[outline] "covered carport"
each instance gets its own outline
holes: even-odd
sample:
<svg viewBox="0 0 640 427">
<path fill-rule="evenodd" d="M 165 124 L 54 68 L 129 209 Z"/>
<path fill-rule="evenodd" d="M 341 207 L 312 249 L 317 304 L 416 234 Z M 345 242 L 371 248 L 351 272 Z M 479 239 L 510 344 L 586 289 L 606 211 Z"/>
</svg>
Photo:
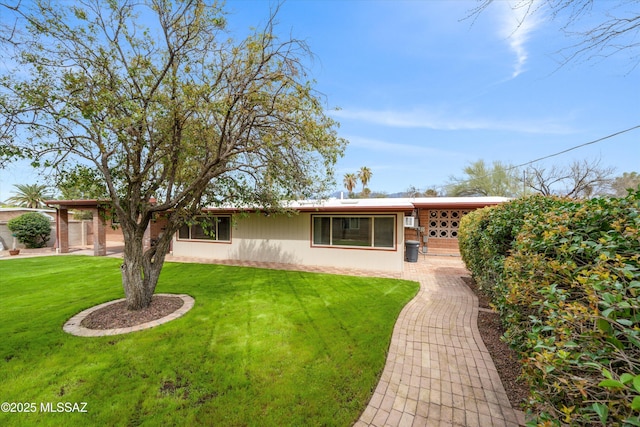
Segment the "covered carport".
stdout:
<svg viewBox="0 0 640 427">
<path fill-rule="evenodd" d="M 110 207 L 110 200 L 50 200 L 45 202 L 47 206 L 52 207 L 56 209 L 56 247 L 60 253 L 69 253 L 69 210 L 87 210 L 92 212 L 93 216 L 93 242 L 94 256 L 106 256 L 107 252 L 106 239 L 106 215 Z"/>
</svg>

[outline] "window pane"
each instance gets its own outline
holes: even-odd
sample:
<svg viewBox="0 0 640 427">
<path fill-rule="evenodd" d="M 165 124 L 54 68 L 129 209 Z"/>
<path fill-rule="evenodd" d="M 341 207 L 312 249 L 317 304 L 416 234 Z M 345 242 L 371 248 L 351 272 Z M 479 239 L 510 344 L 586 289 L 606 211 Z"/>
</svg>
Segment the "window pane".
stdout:
<svg viewBox="0 0 640 427">
<path fill-rule="evenodd" d="M 198 223 L 191 226 L 191 238 L 195 239 L 214 240 L 215 232 L 215 218 L 210 218 L 208 219 L 200 219 Z"/>
<path fill-rule="evenodd" d="M 334 217 L 332 220 L 332 244 L 342 246 L 372 246 L 371 223 L 371 218 L 365 217 L 356 218 L 350 217 Z"/>
<path fill-rule="evenodd" d="M 188 239 L 190 238 L 189 233 L 189 227 L 188 225 L 184 225 L 180 227 L 178 234 L 178 238 L 181 239 Z"/>
<path fill-rule="evenodd" d="M 374 242 L 375 247 L 381 247 L 394 248 L 394 218 L 390 217 L 375 217 L 374 232 Z"/>
<path fill-rule="evenodd" d="M 314 217 L 313 224 L 313 244 L 322 245 L 330 245 L 330 218 L 326 217 Z"/>
<path fill-rule="evenodd" d="M 218 217 L 218 231 L 217 240 L 227 241 L 231 241 L 231 218 L 225 216 L 223 217 Z"/>
</svg>

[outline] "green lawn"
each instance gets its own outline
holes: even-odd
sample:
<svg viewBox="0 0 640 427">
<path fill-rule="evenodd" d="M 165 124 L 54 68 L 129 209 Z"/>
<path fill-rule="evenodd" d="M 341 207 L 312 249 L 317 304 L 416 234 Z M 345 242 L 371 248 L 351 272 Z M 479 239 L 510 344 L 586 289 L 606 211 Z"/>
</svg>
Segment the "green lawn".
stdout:
<svg viewBox="0 0 640 427">
<path fill-rule="evenodd" d="M 355 422 L 372 394 L 383 368 L 393 326 L 400 310 L 417 293 L 417 282 L 211 265 L 166 263 L 156 292 L 187 293 L 195 298 L 195 307 L 181 318 L 149 330 L 118 336 L 91 338 L 70 336 L 61 330 L 65 321 L 83 309 L 123 296 L 118 259 L 74 256 L 0 260 L 0 402 L 35 403 L 37 413 L 0 413 L 0 425 L 74 425 L 133 426 L 140 425 L 291 426 L 348 426 Z M 40 406 L 86 402 L 85 413 L 43 413 Z"/>
</svg>

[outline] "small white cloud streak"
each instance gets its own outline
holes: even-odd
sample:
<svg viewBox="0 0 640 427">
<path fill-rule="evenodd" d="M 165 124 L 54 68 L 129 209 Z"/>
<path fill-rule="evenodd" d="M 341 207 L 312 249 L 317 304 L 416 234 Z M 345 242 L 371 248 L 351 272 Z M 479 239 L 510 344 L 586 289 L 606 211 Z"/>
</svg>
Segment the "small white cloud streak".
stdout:
<svg viewBox="0 0 640 427">
<path fill-rule="evenodd" d="M 390 153 L 397 157 L 407 158 L 407 156 L 411 158 L 441 156 L 455 156 L 459 154 L 458 152 L 439 149 L 435 148 L 409 144 L 385 141 L 363 137 L 355 136 L 344 136 L 348 140 L 351 147 L 362 148 L 372 151 Z"/>
<path fill-rule="evenodd" d="M 383 126 L 402 128 L 420 128 L 449 131 L 460 130 L 475 130 L 508 131 L 536 134 L 565 134 L 574 133 L 574 130 L 559 122 L 558 118 L 523 121 L 504 119 L 465 118 L 449 117 L 441 113 L 434 113 L 424 110 L 402 111 L 379 111 L 362 109 L 348 110 L 342 109 L 331 113 L 335 118 L 345 120 L 356 120 Z"/>
<path fill-rule="evenodd" d="M 525 65 L 529 57 L 526 44 L 532 32 L 541 25 L 542 21 L 540 17 L 540 4 L 537 0 L 532 3 L 525 1 L 520 1 L 515 4 L 508 1 L 497 2 L 500 25 L 498 31 L 500 36 L 506 39 L 510 48 L 516 56 L 512 78 L 515 78 L 525 71 Z"/>
</svg>

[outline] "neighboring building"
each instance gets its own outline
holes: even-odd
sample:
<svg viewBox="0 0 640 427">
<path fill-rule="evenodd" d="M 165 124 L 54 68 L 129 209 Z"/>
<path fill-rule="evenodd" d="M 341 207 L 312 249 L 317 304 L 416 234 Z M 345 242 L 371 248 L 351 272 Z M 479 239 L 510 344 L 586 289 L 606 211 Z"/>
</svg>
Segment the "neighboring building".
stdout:
<svg viewBox="0 0 640 427">
<path fill-rule="evenodd" d="M 55 215 L 56 211 L 53 209 L 27 208 L 21 207 L 7 207 L 5 208 L 0 208 L 0 222 L 5 223 L 12 219 L 22 215 L 26 213 L 33 212 L 38 212 L 44 215 L 52 221 L 55 221 Z"/>
<path fill-rule="evenodd" d="M 498 197 L 434 198 L 333 199 L 322 202 L 298 202 L 289 206 L 296 214 L 270 216 L 260 212 L 249 213 L 234 209 L 215 208 L 207 210 L 209 228 L 215 230 L 215 239 L 208 236 L 199 224 L 183 227 L 174 238 L 172 255 L 222 260 L 235 260 L 273 262 L 403 272 L 405 240 L 419 241 L 423 253 L 458 254 L 457 233 L 460 218 L 471 210 L 504 202 L 509 199 Z"/>
</svg>

